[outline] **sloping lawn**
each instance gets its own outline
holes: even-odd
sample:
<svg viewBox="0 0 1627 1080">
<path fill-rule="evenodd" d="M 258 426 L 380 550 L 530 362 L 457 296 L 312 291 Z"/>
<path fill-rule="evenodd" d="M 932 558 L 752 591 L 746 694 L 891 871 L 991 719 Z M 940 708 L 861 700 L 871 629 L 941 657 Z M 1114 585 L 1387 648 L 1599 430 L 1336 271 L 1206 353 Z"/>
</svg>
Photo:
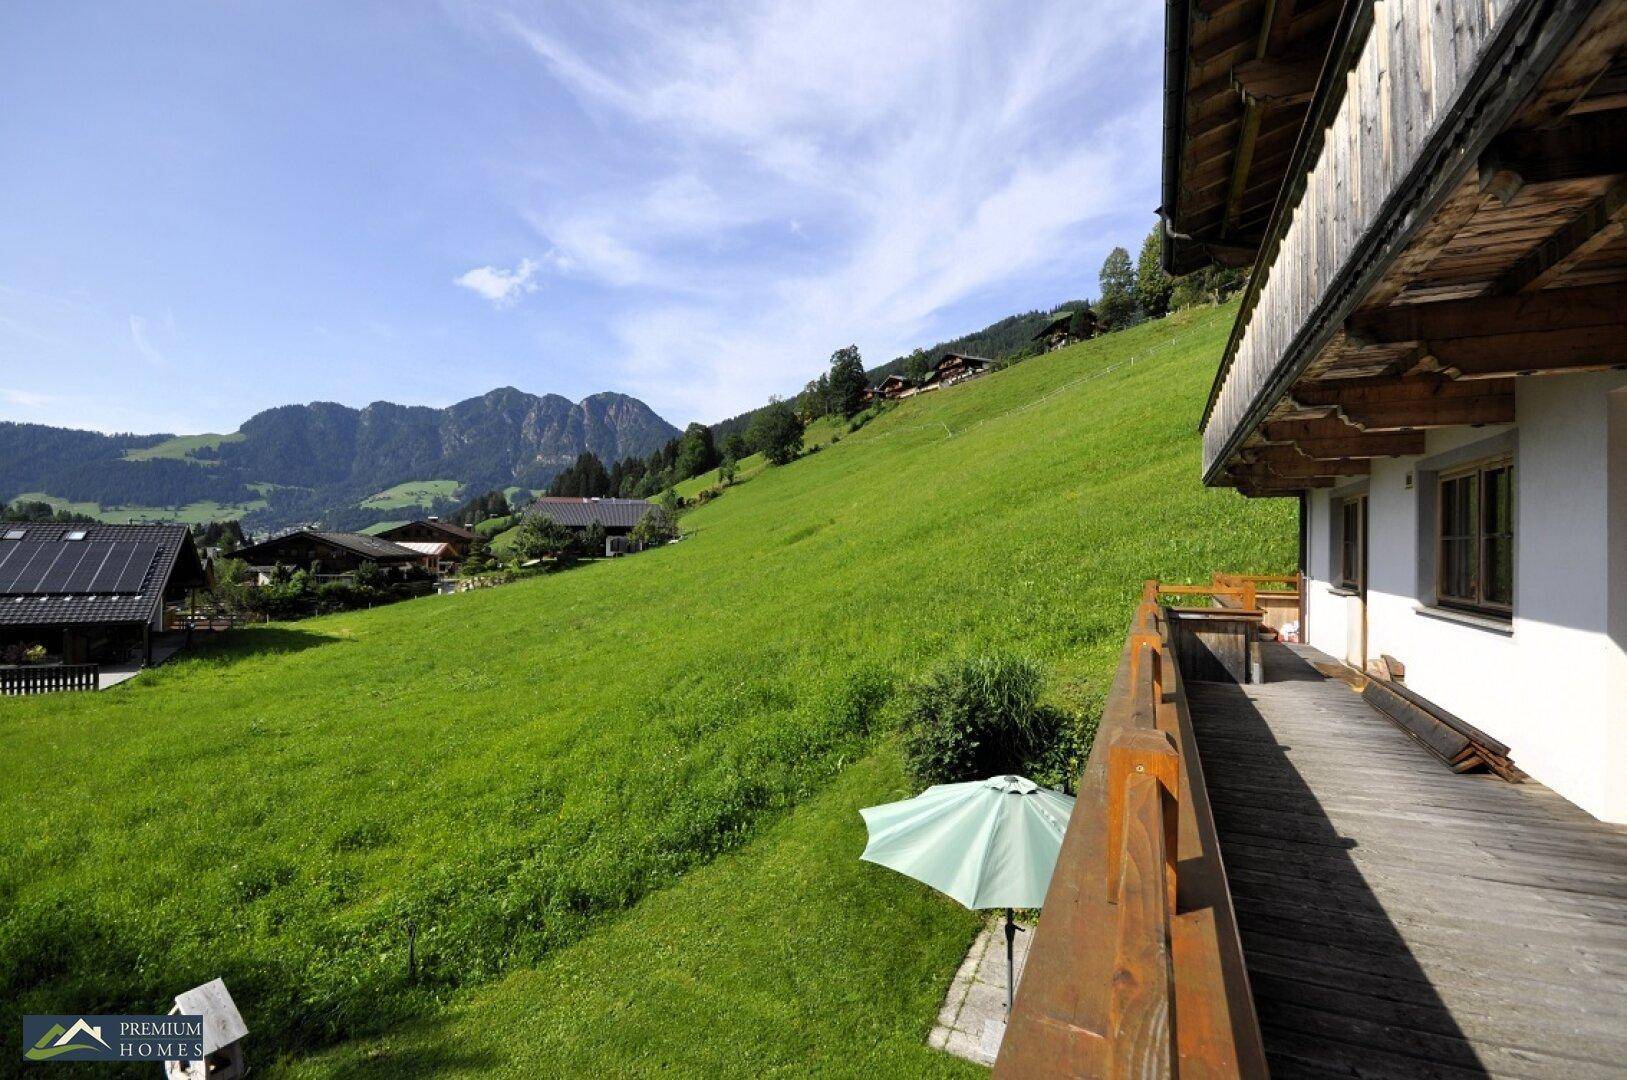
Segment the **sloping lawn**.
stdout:
<svg viewBox="0 0 1627 1080">
<path fill-rule="evenodd" d="M 1088 716 L 1102 695 L 1142 578 L 1205 579 L 1213 569 L 1274 572 L 1293 565 L 1293 507 L 1200 488 L 1195 419 L 1231 314 L 1212 310 L 1173 317 L 913 400 L 800 462 L 764 470 L 686 517 L 683 543 L 518 584 L 243 633 L 232 650 L 170 664 L 114 692 L 0 702 L 0 1025 L 16 1030 L 19 1012 L 159 1010 L 176 991 L 222 975 L 245 1013 L 255 1061 L 338 1069 L 382 1033 L 432 1046 L 449 1065 L 471 1044 L 488 1061 L 575 1059 L 616 1071 L 743 1072 L 874 1061 L 876 1072 L 915 1070 L 907 1037 L 924 1036 L 973 924 L 900 877 L 866 866 L 843 904 L 786 900 L 795 929 L 707 938 L 706 881 L 737 873 L 742 911 L 770 912 L 779 873 L 817 884 L 830 863 L 793 854 L 796 830 L 836 829 L 842 861 L 855 854 L 851 803 L 903 793 L 884 756 L 868 779 L 851 771 L 886 742 L 896 711 L 886 691 L 947 658 L 999 649 L 1030 654 L 1048 668 L 1055 701 Z M 895 982 L 844 937 L 873 925 L 885 956 L 905 954 Z M 531 1008 L 506 1044 L 481 1005 Z M 419 979 L 407 981 L 407 927 L 417 928 Z M 627 1003 L 660 985 L 669 1013 Z M 851 1002 L 828 973 L 860 967 Z M 508 992 L 572 979 L 580 993 Z M 797 944 L 826 937 L 830 958 Z"/>
<path fill-rule="evenodd" d="M 951 901 L 857 858 L 866 840 L 859 807 L 913 795 L 893 746 L 846 769 L 837 781 L 736 853 L 728 854 L 643 902 L 632 913 L 539 964 L 456 1001 L 446 1013 L 381 1038 L 351 1044 L 290 1071 L 301 1078 L 364 1076 L 714 1075 L 985 1076 L 987 1072 L 927 1048 L 924 1042 L 952 972 L 980 920 Z"/>
</svg>

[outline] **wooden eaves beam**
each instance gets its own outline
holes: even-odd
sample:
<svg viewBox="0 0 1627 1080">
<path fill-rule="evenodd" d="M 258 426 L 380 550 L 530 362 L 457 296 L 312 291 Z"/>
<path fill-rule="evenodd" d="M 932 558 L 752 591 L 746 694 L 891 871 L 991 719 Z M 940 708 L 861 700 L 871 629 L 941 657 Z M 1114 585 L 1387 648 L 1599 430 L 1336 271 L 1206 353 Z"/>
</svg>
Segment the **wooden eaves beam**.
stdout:
<svg viewBox="0 0 1627 1080">
<path fill-rule="evenodd" d="M 1421 455 L 1425 450 L 1425 435 L 1421 432 L 1387 433 L 1367 433 L 1335 416 L 1321 419 L 1267 421 L 1261 428 L 1261 436 L 1270 442 L 1290 444 L 1309 456 L 1333 458 L 1367 458 Z"/>
<path fill-rule="evenodd" d="M 1353 315 L 1345 324 L 1346 337 L 1356 345 L 1416 344 L 1424 358 L 1417 367 L 1468 380 L 1497 379 L 1515 375 L 1608 369 L 1627 364 L 1627 335 L 1621 331 L 1622 312 L 1627 311 L 1627 284 L 1611 284 L 1570 289 L 1555 289 L 1386 308 Z"/>
<path fill-rule="evenodd" d="M 1245 97 L 1267 107 L 1279 107 L 1305 104 L 1312 98 L 1320 72 L 1320 60 L 1304 58 L 1280 58 L 1268 56 L 1238 64 L 1231 72 L 1232 82 Z"/>
<path fill-rule="evenodd" d="M 1500 174 L 1516 177 L 1525 184 L 1564 181 L 1606 176 L 1622 172 L 1627 158 L 1627 117 L 1620 111 L 1585 113 L 1553 127 L 1506 132 L 1493 140 L 1479 160 L 1481 177 Z"/>
<path fill-rule="evenodd" d="M 1366 431 L 1378 431 L 1510 423 L 1514 421 L 1515 404 L 1512 379 L 1460 382 L 1437 375 L 1332 380 L 1300 384 L 1294 388 L 1294 399 L 1307 407 L 1328 406 L 1351 425 Z"/>
<path fill-rule="evenodd" d="M 1347 476 L 1368 475 L 1370 471 L 1370 458 L 1318 458 L 1310 456 L 1291 445 L 1267 445 L 1243 449 L 1239 456 L 1250 465 L 1264 466 L 1277 475 L 1285 477 L 1324 476 Z"/>
<path fill-rule="evenodd" d="M 1257 98 L 1245 98 L 1241 130 L 1224 206 L 1221 229 L 1223 237 L 1232 229 L 1238 219 L 1259 133 L 1264 103 Z M 1260 60 L 1281 52 L 1286 45 L 1297 0 L 1265 0 L 1262 10 L 1260 27 L 1252 59 Z"/>
<path fill-rule="evenodd" d="M 1323 488 L 1332 487 L 1336 480 L 1331 476 L 1283 476 L 1263 466 L 1251 466 L 1241 463 L 1230 466 L 1228 473 L 1241 487 L 1283 493 L 1310 488 Z"/>
</svg>

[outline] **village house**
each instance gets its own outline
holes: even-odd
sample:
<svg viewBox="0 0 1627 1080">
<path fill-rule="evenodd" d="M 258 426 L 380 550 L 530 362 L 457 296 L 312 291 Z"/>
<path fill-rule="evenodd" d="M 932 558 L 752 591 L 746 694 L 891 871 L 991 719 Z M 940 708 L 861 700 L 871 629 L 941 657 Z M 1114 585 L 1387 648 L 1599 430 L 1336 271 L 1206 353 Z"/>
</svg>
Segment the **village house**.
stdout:
<svg viewBox="0 0 1627 1080">
<path fill-rule="evenodd" d="M 1170 0 L 1167 11 L 1163 261 L 1169 272 L 1253 266 L 1201 420 L 1204 482 L 1299 504 L 1299 572 L 1281 580 L 1217 573 L 1209 584 L 1144 584 L 996 1063 L 996 1077 L 1133 1075 L 1622 1076 L 1627 1050 L 1620 958 L 1627 948 L 1627 556 L 1627 0 L 1356 3 Z M 1265 592 L 1279 608 L 1282 643 L 1266 632 Z"/>
<path fill-rule="evenodd" d="M 387 570 L 400 571 L 412 566 L 433 570 L 436 556 L 380 537 L 356 533 L 300 529 L 238 550 L 233 557 L 244 561 L 262 585 L 269 583 L 278 568 L 306 571 L 319 579 L 333 579 L 351 575 L 364 564 L 373 564 Z"/>
<path fill-rule="evenodd" d="M 1047 323 L 1032 337 L 1032 341 L 1040 346 L 1043 352 L 1053 351 L 1093 337 L 1097 329 L 1096 317 L 1092 309 L 1087 306 L 1079 309 L 1068 309 L 1055 313 Z"/>
<path fill-rule="evenodd" d="M 653 504 L 643 499 L 544 496 L 532 501 L 527 512 L 547 517 L 568 530 L 579 533 L 596 524 L 603 528 L 607 538 L 606 555 L 625 551 L 625 545 L 612 543 L 628 535 L 653 508 Z"/>
<path fill-rule="evenodd" d="M 187 527 L 180 525 L 0 524 L 0 648 L 13 645 L 42 646 L 68 665 L 122 660 L 134 652 L 151 663 L 153 635 L 163 631 L 165 603 L 181 603 L 190 591 L 207 585 L 204 568 Z"/>
<path fill-rule="evenodd" d="M 990 359 L 957 353 L 948 353 L 938 360 L 934 367 L 922 381 L 921 390 L 941 389 L 980 376 L 993 369 L 994 362 Z"/>
<path fill-rule="evenodd" d="M 416 550 L 422 550 L 417 545 L 438 545 L 436 551 L 450 551 L 450 561 L 457 562 L 467 557 L 476 537 L 474 531 L 462 525 L 432 517 L 403 523 L 373 534 L 383 539 L 409 546 Z"/>
<path fill-rule="evenodd" d="M 889 400 L 896 400 L 909 394 L 915 387 L 914 382 L 906 376 L 894 373 L 887 376 L 879 383 L 867 391 L 872 399 Z"/>
</svg>

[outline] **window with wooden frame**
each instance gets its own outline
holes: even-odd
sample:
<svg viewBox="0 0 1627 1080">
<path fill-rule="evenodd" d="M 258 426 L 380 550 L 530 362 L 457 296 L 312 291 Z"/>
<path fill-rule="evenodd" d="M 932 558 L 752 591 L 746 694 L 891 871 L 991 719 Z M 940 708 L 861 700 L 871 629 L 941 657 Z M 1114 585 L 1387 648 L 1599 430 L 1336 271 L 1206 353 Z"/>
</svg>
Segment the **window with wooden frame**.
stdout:
<svg viewBox="0 0 1627 1080">
<path fill-rule="evenodd" d="M 1366 496 L 1357 496 L 1343 500 L 1340 504 L 1341 524 L 1339 552 L 1338 583 L 1341 588 L 1360 592 L 1365 583 L 1365 530 Z"/>
<path fill-rule="evenodd" d="M 1513 593 L 1514 489 L 1512 460 L 1504 457 L 1442 474 L 1438 482 L 1437 519 L 1437 600 L 1443 606 L 1467 609 L 1502 617 L 1511 616 Z"/>
</svg>

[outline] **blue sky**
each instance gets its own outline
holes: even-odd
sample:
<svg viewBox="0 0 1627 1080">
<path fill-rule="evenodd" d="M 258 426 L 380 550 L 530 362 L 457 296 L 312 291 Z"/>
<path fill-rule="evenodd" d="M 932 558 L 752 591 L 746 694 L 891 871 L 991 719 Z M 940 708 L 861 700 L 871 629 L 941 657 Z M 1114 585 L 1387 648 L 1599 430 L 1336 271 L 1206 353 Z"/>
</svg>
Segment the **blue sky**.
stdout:
<svg viewBox="0 0 1627 1080">
<path fill-rule="evenodd" d="M 1161 4 L 987 0 L 918 4 L 790 0 L 667 6 L 651 2 L 177 3 L 11 2 L 0 16 L 0 419 L 141 432 L 229 431 L 259 409 L 295 401 L 450 403 L 504 384 L 576 398 L 604 389 L 637 394 L 673 422 L 719 419 L 799 387 L 850 341 L 874 364 L 1015 312 L 1093 294 L 1100 261 L 1115 243 L 1134 249 L 1152 224 L 1158 184 Z"/>
</svg>

